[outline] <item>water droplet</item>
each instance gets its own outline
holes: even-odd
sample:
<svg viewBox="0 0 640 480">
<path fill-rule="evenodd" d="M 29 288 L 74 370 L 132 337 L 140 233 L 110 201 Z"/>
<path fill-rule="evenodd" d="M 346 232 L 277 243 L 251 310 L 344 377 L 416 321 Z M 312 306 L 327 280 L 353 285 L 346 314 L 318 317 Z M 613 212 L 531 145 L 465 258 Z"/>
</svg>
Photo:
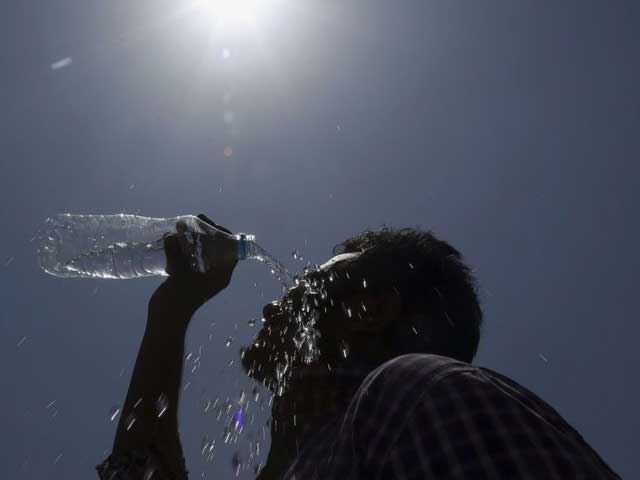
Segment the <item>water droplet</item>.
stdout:
<svg viewBox="0 0 640 480">
<path fill-rule="evenodd" d="M 240 469 L 242 465 L 242 461 L 239 453 L 235 452 L 232 458 L 232 466 L 234 470 L 236 477 L 239 475 Z"/>
<path fill-rule="evenodd" d="M 10 265 L 14 260 L 14 257 L 12 256 L 10 257 L 9 257 L 5 260 L 4 265 L 6 267 Z"/>
<path fill-rule="evenodd" d="M 127 417 L 126 426 L 126 430 L 129 431 L 133 426 L 136 420 L 136 418 L 134 414 L 132 413 Z"/>
<path fill-rule="evenodd" d="M 156 407 L 157 417 L 159 418 L 163 416 L 163 415 L 167 410 L 169 406 L 169 403 L 168 398 L 163 392 L 159 397 L 156 402 Z"/>
<path fill-rule="evenodd" d="M 343 339 L 340 343 L 340 350 L 343 357 L 343 358 L 347 358 L 350 352 L 349 346 Z"/>
<path fill-rule="evenodd" d="M 54 463 L 54 465 L 58 464 L 61 459 L 62 459 L 63 455 L 63 453 L 60 453 L 55 459 L 53 463 Z"/>
<path fill-rule="evenodd" d="M 367 283 L 366 279 L 363 279 L 363 288 L 367 289 L 365 288 L 367 288 Z"/>
<path fill-rule="evenodd" d="M 228 337 L 227 341 L 225 342 L 225 346 L 228 347 L 232 344 L 234 339 L 232 338 L 234 337 Z"/>
<path fill-rule="evenodd" d="M 204 435 L 204 436 L 201 443 L 201 454 L 204 455 L 210 444 L 210 442 L 208 436 L 209 435 Z"/>
<path fill-rule="evenodd" d="M 116 406 L 115 406 L 110 409 L 109 414 L 110 421 L 113 422 L 117 417 L 120 412 L 120 408 Z"/>
<path fill-rule="evenodd" d="M 453 322 L 448 313 L 448 312 L 445 311 L 444 314 L 446 318 L 451 326 L 451 327 L 455 327 L 454 323 Z"/>
<path fill-rule="evenodd" d="M 51 70 L 58 70 L 66 67 L 72 64 L 72 58 L 70 57 L 66 57 L 54 62 L 50 65 Z"/>
<path fill-rule="evenodd" d="M 545 363 L 548 363 L 548 358 L 541 354 L 538 355 L 541 360 Z"/>
<path fill-rule="evenodd" d="M 19 342 L 17 343 L 17 347 L 20 348 L 24 343 L 27 339 L 27 336 L 23 336 Z"/>
<path fill-rule="evenodd" d="M 251 327 L 254 327 L 256 324 L 256 320 L 252 318 L 248 321 L 248 325 Z"/>
<path fill-rule="evenodd" d="M 244 426 L 245 422 L 245 416 L 242 408 L 239 408 L 234 415 L 233 419 L 234 429 L 237 431 L 241 430 Z"/>
</svg>

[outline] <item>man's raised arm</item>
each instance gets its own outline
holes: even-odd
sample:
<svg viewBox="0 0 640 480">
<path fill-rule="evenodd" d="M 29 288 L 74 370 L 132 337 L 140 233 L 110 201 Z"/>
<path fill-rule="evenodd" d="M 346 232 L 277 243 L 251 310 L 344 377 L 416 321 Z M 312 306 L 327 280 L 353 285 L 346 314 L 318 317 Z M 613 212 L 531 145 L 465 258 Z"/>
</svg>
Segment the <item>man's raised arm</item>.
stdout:
<svg viewBox="0 0 640 480">
<path fill-rule="evenodd" d="M 116 433 L 111 456 L 102 464 L 97 467 L 100 478 L 117 480 L 160 479 L 186 479 L 187 475 L 179 436 L 177 419 L 180 387 L 183 364 L 185 338 L 189 323 L 196 310 L 228 285 L 237 262 L 234 247 L 227 238 L 207 239 L 211 251 L 232 252 L 224 256 L 216 255 L 209 273 L 204 274 L 191 271 L 188 260 L 183 256 L 178 237 L 169 235 L 165 240 L 169 277 L 154 293 L 149 302 L 147 322 Z"/>
</svg>

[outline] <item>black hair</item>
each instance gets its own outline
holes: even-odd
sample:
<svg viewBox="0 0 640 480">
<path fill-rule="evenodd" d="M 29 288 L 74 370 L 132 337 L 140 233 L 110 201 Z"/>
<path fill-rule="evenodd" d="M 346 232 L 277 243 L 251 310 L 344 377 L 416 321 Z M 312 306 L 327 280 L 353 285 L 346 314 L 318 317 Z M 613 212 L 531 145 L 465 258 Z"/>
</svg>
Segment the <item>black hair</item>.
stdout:
<svg viewBox="0 0 640 480">
<path fill-rule="evenodd" d="M 437 238 L 432 232 L 412 228 L 396 229 L 386 227 L 375 231 L 370 230 L 346 240 L 334 248 L 334 254 L 362 252 L 353 262 L 354 281 L 365 281 L 374 295 L 400 295 L 405 313 L 419 316 L 424 324 L 400 330 L 409 332 L 415 336 L 421 336 L 425 331 L 430 336 L 422 343 L 424 352 L 443 355 L 470 363 L 477 352 L 483 315 L 478 299 L 476 281 L 470 268 L 464 263 L 461 253 L 446 242 Z M 394 343 L 395 354 L 415 353 L 415 344 L 406 335 L 403 341 Z"/>
</svg>

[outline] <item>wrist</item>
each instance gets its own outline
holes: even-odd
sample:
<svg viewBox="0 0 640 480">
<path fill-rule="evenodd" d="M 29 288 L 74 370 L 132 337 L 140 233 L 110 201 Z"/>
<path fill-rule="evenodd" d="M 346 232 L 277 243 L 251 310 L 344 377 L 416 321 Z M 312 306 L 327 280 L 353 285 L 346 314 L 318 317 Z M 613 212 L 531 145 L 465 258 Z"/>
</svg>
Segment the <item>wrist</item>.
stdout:
<svg viewBox="0 0 640 480">
<path fill-rule="evenodd" d="M 168 277 L 156 290 L 151 297 L 149 304 L 149 321 L 155 323 L 161 322 L 166 318 L 173 323 L 178 324 L 187 324 L 195 312 L 202 304 L 193 291 L 189 291 L 188 287 L 173 277 Z"/>
<path fill-rule="evenodd" d="M 157 289 L 152 296 L 149 307 L 156 311 L 170 310 L 175 314 L 191 316 L 200 307 L 223 289 L 226 285 L 216 285 L 214 279 L 206 278 L 202 274 L 194 272 L 186 272 L 178 274 L 170 275 Z"/>
</svg>

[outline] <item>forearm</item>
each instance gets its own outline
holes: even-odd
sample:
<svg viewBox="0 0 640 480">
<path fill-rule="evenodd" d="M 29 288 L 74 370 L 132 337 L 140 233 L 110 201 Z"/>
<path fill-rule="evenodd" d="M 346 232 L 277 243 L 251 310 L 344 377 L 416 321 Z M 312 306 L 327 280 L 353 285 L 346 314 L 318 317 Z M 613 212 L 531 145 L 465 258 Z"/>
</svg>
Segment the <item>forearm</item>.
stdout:
<svg viewBox="0 0 640 480">
<path fill-rule="evenodd" d="M 177 233 L 164 236 L 164 248 L 167 260 L 166 270 L 170 277 L 154 292 L 149 304 L 149 311 L 145 332 L 138 354 L 116 433 L 111 457 L 97 467 L 101 478 L 111 478 L 125 470 L 130 473 L 130 468 L 137 468 L 135 475 L 147 477 L 148 469 L 164 471 L 167 478 L 186 478 L 177 420 L 186 331 L 191 318 L 197 309 L 221 291 L 228 285 L 237 262 L 238 244 L 231 232 L 217 225 L 203 215 L 198 215 L 200 220 L 215 230 L 212 235 L 196 233 L 203 246 L 202 256 L 207 262 L 207 272 L 195 272 L 191 266 L 190 248 L 183 249 L 187 225 L 176 224 Z"/>
<path fill-rule="evenodd" d="M 182 463 L 182 451 L 179 438 L 177 418 L 184 352 L 184 344 L 188 322 L 194 310 L 186 307 L 179 299 L 170 282 L 165 282 L 154 295 L 149 303 L 148 319 L 143 339 L 138 354 L 115 438 L 113 449 L 113 453 L 123 453 L 143 450 L 152 445 L 173 469 L 179 468 Z"/>
</svg>

